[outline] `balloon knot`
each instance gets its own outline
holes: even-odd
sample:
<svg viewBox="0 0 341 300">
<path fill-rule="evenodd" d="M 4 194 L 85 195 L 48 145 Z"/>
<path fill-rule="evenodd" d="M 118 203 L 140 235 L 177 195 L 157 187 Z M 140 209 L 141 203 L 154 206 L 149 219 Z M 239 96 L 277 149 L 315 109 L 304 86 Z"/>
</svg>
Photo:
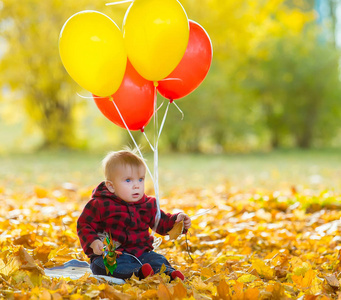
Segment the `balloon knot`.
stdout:
<svg viewBox="0 0 341 300">
<path fill-rule="evenodd" d="M 174 100 L 170 98 L 170 100 L 169 98 L 170 104 L 174 102 Z"/>
<path fill-rule="evenodd" d="M 144 131 L 144 127 L 143 127 L 140 129 L 143 134 Z"/>
<path fill-rule="evenodd" d="M 154 87 L 158 87 L 158 85 L 159 85 L 157 81 L 155 81 L 154 82 L 153 81 Z"/>
</svg>

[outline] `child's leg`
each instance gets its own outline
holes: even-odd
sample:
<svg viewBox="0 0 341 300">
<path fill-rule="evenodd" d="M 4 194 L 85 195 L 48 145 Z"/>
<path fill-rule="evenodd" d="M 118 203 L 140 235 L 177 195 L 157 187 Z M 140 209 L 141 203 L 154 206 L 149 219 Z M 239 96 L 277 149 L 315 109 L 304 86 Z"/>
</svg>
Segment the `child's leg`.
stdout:
<svg viewBox="0 0 341 300">
<path fill-rule="evenodd" d="M 175 270 L 164 256 L 153 251 L 152 251 L 142 254 L 139 258 L 139 259 L 142 263 L 143 264 L 149 263 L 151 266 L 154 272 L 157 273 L 160 271 L 163 264 L 165 265 L 166 269 L 165 273 L 171 277 L 174 280 L 177 276 L 178 277 L 182 280 L 184 280 L 184 275 L 180 272 L 182 271 Z"/>
<path fill-rule="evenodd" d="M 122 253 L 116 260 L 117 266 L 114 272 L 107 274 L 102 256 L 99 256 L 91 262 L 90 267 L 94 275 L 105 275 L 112 276 L 118 278 L 125 279 L 129 278 L 134 274 L 141 279 L 153 274 L 153 270 L 151 269 L 150 265 L 147 264 L 143 266 L 140 263 L 136 258 L 126 253 Z"/>
</svg>

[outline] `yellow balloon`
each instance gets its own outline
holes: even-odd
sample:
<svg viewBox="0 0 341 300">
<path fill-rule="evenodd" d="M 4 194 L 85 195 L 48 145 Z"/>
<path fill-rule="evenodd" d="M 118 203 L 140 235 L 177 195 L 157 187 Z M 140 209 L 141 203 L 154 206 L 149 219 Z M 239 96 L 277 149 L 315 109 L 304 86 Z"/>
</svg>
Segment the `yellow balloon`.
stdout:
<svg viewBox="0 0 341 300">
<path fill-rule="evenodd" d="M 187 16 L 185 11 L 181 4 L 176 0 L 134 0 L 126 12 L 123 23 L 123 36 L 129 60 L 140 75 L 146 79 L 152 81 L 158 81 L 169 75 L 176 67 L 185 53 L 189 37 L 189 25 Z"/>
<path fill-rule="evenodd" d="M 81 87 L 98 96 L 105 97 L 111 95 L 116 92 L 122 82 L 125 71 L 127 60 L 127 56 L 124 45 L 123 36 L 120 30 L 113 20 L 104 14 L 96 11 L 87 10 L 79 12 L 70 17 L 65 23 L 61 31 L 59 39 L 59 48 L 60 56 L 64 66 L 69 74 Z"/>
</svg>

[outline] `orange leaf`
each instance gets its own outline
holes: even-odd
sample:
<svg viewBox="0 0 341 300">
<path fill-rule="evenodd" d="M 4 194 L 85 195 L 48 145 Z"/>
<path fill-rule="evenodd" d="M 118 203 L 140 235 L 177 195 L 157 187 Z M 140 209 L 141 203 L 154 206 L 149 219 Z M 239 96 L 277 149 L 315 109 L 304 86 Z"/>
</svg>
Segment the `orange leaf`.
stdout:
<svg viewBox="0 0 341 300">
<path fill-rule="evenodd" d="M 183 282 L 177 282 L 179 283 L 175 286 L 174 287 L 173 299 L 182 299 L 187 297 L 187 291 L 183 284 L 181 283 Z"/>
<path fill-rule="evenodd" d="M 27 248 L 34 248 L 34 246 L 36 238 L 36 234 L 34 233 L 28 233 L 30 234 L 25 234 L 21 236 L 20 237 L 15 239 L 13 242 L 14 245 L 22 245 Z"/>
<path fill-rule="evenodd" d="M 32 270 L 37 270 L 39 273 L 44 274 L 44 270 L 39 266 L 38 266 L 34 260 L 26 251 L 23 247 L 20 247 L 19 252 L 19 256 L 22 263 L 21 268 L 21 269 Z"/>
<path fill-rule="evenodd" d="M 271 292 L 273 299 L 284 299 L 285 297 L 285 290 L 283 285 L 277 282 L 272 285 L 268 285 L 266 288 L 267 291 L 270 292 Z"/>
<path fill-rule="evenodd" d="M 252 300 L 256 300 L 259 299 L 259 295 L 260 293 L 258 289 L 256 288 L 250 288 L 246 290 L 244 294 L 244 299 Z"/>
<path fill-rule="evenodd" d="M 223 300 L 230 300 L 229 290 L 230 292 L 230 290 L 228 285 L 225 280 L 221 280 L 219 283 L 219 285 L 217 287 L 218 296 Z"/>
<path fill-rule="evenodd" d="M 48 261 L 48 256 L 51 251 L 52 247 L 48 245 L 42 244 L 44 245 L 39 246 L 34 249 L 34 258 L 39 260 L 44 263 Z"/>
<path fill-rule="evenodd" d="M 50 295 L 49 291 L 45 290 L 43 290 L 39 296 L 39 300 L 50 300 L 51 298 L 51 293 Z"/>
<path fill-rule="evenodd" d="M 176 223 L 175 224 L 172 229 L 168 232 L 170 239 L 170 240 L 174 240 L 178 238 L 178 236 L 182 234 L 184 226 L 183 221 Z"/>
<path fill-rule="evenodd" d="M 167 287 L 166 287 L 162 282 L 159 286 L 157 293 L 157 294 L 159 298 L 159 299 L 166 300 L 171 300 L 173 299 L 171 294 Z"/>
<path fill-rule="evenodd" d="M 101 291 L 100 297 L 111 299 L 120 300 L 128 300 L 132 298 L 128 295 L 121 293 L 116 290 L 112 286 L 106 285 L 105 286 L 104 290 Z"/>
<path fill-rule="evenodd" d="M 316 277 L 316 272 L 314 270 L 310 269 L 311 270 L 308 270 L 306 274 L 304 276 L 302 282 L 302 286 L 303 288 L 307 288 L 311 287 L 313 279 Z"/>
<path fill-rule="evenodd" d="M 58 293 L 53 293 L 52 296 L 52 300 L 63 300 L 63 297 Z"/>
<path fill-rule="evenodd" d="M 244 295 L 243 288 L 244 284 L 237 281 L 234 285 L 233 287 L 235 292 L 235 296 L 234 294 L 233 299 L 239 299 L 237 300 L 242 299 L 240 300 L 244 299 Z"/>
<path fill-rule="evenodd" d="M 150 299 L 154 299 L 158 297 L 158 292 L 155 290 L 148 290 L 141 295 L 143 300 L 144 298 L 145 300 Z"/>
<path fill-rule="evenodd" d="M 212 269 L 210 268 L 204 267 L 203 269 L 202 267 L 201 274 L 200 274 L 202 277 L 209 278 L 215 275 Z"/>
</svg>

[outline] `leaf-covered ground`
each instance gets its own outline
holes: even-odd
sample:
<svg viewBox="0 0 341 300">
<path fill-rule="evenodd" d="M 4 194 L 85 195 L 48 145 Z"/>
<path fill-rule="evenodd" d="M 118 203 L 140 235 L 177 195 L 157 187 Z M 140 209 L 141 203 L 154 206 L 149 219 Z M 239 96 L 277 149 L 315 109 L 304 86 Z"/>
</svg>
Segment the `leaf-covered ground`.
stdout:
<svg viewBox="0 0 341 300">
<path fill-rule="evenodd" d="M 98 281 L 87 274 L 78 280 L 48 278 L 43 269 L 62 264 L 73 258 L 87 260 L 80 247 L 76 231 L 76 219 L 89 197 L 91 189 L 81 189 L 69 184 L 56 189 L 34 188 L 34 192 L 24 194 L 0 190 L 0 299 L 189 299 L 339 299 L 341 275 L 341 196 L 331 191 L 314 192 L 310 190 L 262 191 L 244 192 L 228 186 L 219 186 L 214 189 L 189 190 L 184 193 L 172 192 L 168 198 L 161 200 L 161 207 L 169 213 L 179 208 L 192 216 L 192 227 L 187 236 L 180 236 L 175 242 L 165 238 L 157 251 L 165 255 L 173 265 L 184 273 L 186 281 L 170 281 L 166 274 L 157 274 L 142 281 L 132 278 L 123 285 L 114 285 Z"/>
</svg>

